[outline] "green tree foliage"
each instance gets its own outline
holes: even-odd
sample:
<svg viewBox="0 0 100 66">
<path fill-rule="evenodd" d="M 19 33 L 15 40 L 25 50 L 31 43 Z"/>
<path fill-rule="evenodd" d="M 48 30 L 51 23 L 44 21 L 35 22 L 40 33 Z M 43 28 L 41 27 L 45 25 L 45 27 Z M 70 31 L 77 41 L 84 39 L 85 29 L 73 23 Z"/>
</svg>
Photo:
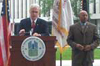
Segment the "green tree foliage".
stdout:
<svg viewBox="0 0 100 66">
<path fill-rule="evenodd" d="M 71 2 L 72 9 L 74 13 L 74 16 L 77 17 L 78 17 L 78 15 L 81 9 L 82 9 L 81 2 L 83 0 L 70 0 Z"/>
<path fill-rule="evenodd" d="M 50 10 L 52 9 L 54 0 L 39 0 L 39 3 L 42 8 L 41 7 L 41 12 L 45 18 L 45 16 L 49 17 L 50 15 Z M 77 17 L 79 12 L 80 11 L 82 7 L 81 6 L 81 0 L 70 0 L 71 2 L 72 8 L 75 16 Z"/>
<path fill-rule="evenodd" d="M 42 13 L 44 17 L 50 17 L 50 10 L 52 9 L 54 0 L 39 0 L 39 3 L 41 7 L 41 13 Z M 82 8 L 82 0 L 70 0 L 71 2 L 72 9 L 75 17 L 78 17 L 78 15 L 80 11 Z M 91 4 L 92 2 L 93 4 L 93 0 L 89 0 Z"/>
<path fill-rule="evenodd" d="M 52 9 L 53 5 L 53 0 L 39 0 L 39 3 L 41 7 L 41 13 L 43 14 L 44 18 L 45 16 L 49 17 L 50 15 L 50 10 Z"/>
</svg>

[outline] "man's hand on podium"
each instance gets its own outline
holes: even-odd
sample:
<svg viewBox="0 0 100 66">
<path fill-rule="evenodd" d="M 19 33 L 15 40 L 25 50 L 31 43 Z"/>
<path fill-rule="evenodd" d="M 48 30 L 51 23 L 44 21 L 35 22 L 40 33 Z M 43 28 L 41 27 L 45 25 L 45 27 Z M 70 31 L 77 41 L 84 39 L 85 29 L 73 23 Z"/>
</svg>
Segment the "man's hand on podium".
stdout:
<svg viewBox="0 0 100 66">
<path fill-rule="evenodd" d="M 33 36 L 41 36 L 41 34 L 35 33 L 34 32 Z"/>
<path fill-rule="evenodd" d="M 25 29 L 21 29 L 19 32 L 20 37 L 21 36 L 24 36 L 25 34 Z"/>
</svg>

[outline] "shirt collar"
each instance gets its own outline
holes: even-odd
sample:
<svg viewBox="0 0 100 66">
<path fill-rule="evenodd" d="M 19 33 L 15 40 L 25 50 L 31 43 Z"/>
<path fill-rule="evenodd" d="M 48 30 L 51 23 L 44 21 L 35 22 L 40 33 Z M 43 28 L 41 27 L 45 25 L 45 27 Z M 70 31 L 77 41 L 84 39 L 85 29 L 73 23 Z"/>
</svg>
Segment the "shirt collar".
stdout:
<svg viewBox="0 0 100 66">
<path fill-rule="evenodd" d="M 82 25 L 86 25 L 86 21 L 85 23 L 81 22 L 79 23 Z"/>
<path fill-rule="evenodd" d="M 36 22 L 38 18 L 37 17 L 34 21 L 35 24 Z M 30 17 L 31 23 L 33 22 L 33 21 Z"/>
</svg>

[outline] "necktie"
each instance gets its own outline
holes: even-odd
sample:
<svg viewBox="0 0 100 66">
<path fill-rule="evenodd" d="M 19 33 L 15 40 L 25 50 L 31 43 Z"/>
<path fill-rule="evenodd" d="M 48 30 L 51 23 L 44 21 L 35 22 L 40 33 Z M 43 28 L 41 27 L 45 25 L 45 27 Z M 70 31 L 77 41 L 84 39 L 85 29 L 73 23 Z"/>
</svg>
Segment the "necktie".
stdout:
<svg viewBox="0 0 100 66">
<path fill-rule="evenodd" d="M 84 32 L 86 27 L 86 23 L 81 23 L 82 28 L 82 32 Z"/>
<path fill-rule="evenodd" d="M 82 31 L 85 32 L 86 28 L 86 25 L 83 25 L 82 27 Z"/>
<path fill-rule="evenodd" d="M 32 25 L 33 30 L 35 27 L 35 22 L 33 20 Z"/>
<path fill-rule="evenodd" d="M 33 21 L 31 25 L 30 35 L 32 35 L 33 32 L 35 27 L 35 22 Z"/>
</svg>

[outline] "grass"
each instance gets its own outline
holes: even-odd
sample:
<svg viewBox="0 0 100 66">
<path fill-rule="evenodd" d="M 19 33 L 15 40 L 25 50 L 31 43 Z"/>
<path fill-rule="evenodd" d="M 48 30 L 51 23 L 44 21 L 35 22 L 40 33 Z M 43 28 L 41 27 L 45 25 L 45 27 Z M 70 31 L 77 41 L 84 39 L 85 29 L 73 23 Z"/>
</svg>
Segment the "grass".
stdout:
<svg viewBox="0 0 100 66">
<path fill-rule="evenodd" d="M 94 58 L 96 59 L 100 59 L 100 47 L 99 49 L 95 49 L 94 54 Z"/>
<path fill-rule="evenodd" d="M 71 49 L 72 48 L 69 48 L 65 50 L 62 54 L 62 59 L 65 60 L 71 60 L 71 54 L 72 56 L 71 52 L 72 54 Z M 94 54 L 94 59 L 100 59 L 100 49 L 95 49 Z M 60 54 L 59 49 L 57 49 L 56 56 L 56 60 L 60 60 Z"/>
</svg>

